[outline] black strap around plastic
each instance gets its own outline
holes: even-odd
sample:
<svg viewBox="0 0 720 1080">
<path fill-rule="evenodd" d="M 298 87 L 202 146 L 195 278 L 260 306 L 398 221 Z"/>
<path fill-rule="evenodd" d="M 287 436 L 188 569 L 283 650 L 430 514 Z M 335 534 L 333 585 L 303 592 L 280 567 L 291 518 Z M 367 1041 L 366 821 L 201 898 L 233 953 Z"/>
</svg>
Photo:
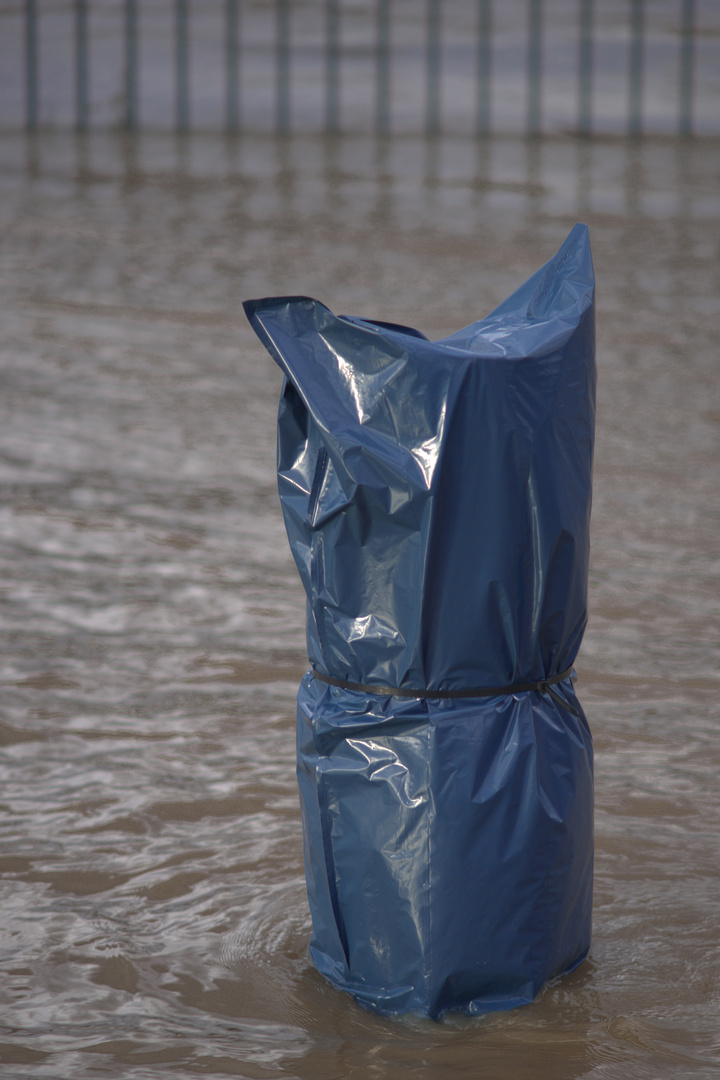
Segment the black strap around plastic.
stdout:
<svg viewBox="0 0 720 1080">
<path fill-rule="evenodd" d="M 487 687 L 452 690 L 442 690 L 418 689 L 403 687 L 391 687 L 379 685 L 355 683 L 319 672 L 313 666 L 312 671 L 315 678 L 327 684 L 348 690 L 385 696 L 392 696 L 421 699 L 462 699 L 482 697 L 494 697 L 532 691 L 536 691 L 542 694 L 547 693 L 555 702 L 575 715 L 580 715 L 573 706 L 552 689 L 553 685 L 570 677 L 573 670 L 572 665 L 560 673 L 541 680 L 512 684 L 499 687 Z"/>
</svg>

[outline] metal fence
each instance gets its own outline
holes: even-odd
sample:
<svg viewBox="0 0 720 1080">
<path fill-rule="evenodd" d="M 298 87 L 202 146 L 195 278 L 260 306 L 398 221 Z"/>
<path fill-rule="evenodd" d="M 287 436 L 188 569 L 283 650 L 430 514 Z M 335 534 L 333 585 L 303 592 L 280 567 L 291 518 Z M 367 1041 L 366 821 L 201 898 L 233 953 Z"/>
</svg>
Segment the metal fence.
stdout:
<svg viewBox="0 0 720 1080">
<path fill-rule="evenodd" d="M 3 127 L 50 127 L 150 129 L 251 131 L 370 130 L 380 135 L 403 131 L 488 133 L 500 131 L 644 134 L 651 131 L 683 135 L 720 133 L 720 5 L 714 0 L 454 0 L 73 0 L 20 0 L 0 6 L 5 56 L 0 121 Z"/>
</svg>

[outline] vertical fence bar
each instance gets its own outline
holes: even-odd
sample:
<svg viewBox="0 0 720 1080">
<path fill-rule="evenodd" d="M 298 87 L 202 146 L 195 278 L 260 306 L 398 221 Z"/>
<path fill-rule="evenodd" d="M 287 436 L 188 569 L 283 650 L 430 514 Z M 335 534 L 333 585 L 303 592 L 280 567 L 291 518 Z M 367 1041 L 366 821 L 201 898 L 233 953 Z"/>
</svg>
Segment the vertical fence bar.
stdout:
<svg viewBox="0 0 720 1080">
<path fill-rule="evenodd" d="M 127 130 L 133 131 L 137 128 L 138 118 L 138 89 L 137 85 L 138 53 L 137 18 L 136 0 L 125 0 L 125 126 Z"/>
<path fill-rule="evenodd" d="M 528 89 L 527 112 L 527 135 L 536 135 L 540 132 L 541 112 L 542 38 L 542 0 L 529 0 L 528 47 Z"/>
<path fill-rule="evenodd" d="M 289 0 L 276 0 L 276 62 L 277 66 L 276 105 L 276 129 L 278 133 L 286 133 L 289 129 L 290 113 L 289 90 L 290 45 L 289 38 Z"/>
<path fill-rule="evenodd" d="M 377 0 L 376 17 L 376 134 L 385 136 L 389 130 L 390 92 L 390 0 Z"/>
<path fill-rule="evenodd" d="M 431 135 L 436 135 L 439 129 L 440 105 L 440 0 L 428 0 L 427 15 L 427 34 L 426 57 L 427 68 L 426 81 L 426 134 Z"/>
<path fill-rule="evenodd" d="M 593 0 L 581 0 L 580 9 L 580 35 L 578 73 L 579 81 L 578 108 L 578 130 L 583 135 L 590 135 L 592 128 L 592 93 L 593 71 Z"/>
<path fill-rule="evenodd" d="M 693 120 L 697 4 L 694 0 L 680 0 L 680 39 L 677 131 L 682 137 L 693 134 Z M 632 137 L 642 134 L 645 31 L 645 0 L 630 0 L 630 29 L 627 133 Z M 440 128 L 441 94 L 441 0 L 427 0 L 425 126 L 427 134 L 437 134 Z M 584 136 L 592 133 L 594 0 L 579 0 L 578 129 Z M 543 0 L 528 0 L 528 69 L 527 133 L 533 135 L 540 132 L 542 119 L 542 56 Z M 325 130 L 338 131 L 340 124 L 340 0 L 326 0 Z M 490 131 L 492 59 L 492 0 L 478 0 L 477 77 L 477 135 Z M 280 133 L 290 130 L 290 0 L 276 0 L 276 128 Z M 381 135 L 389 131 L 390 79 L 390 0 L 376 0 L 376 132 Z M 77 130 L 86 131 L 89 123 L 89 0 L 74 0 L 75 52 L 75 121 Z M 226 130 L 239 130 L 240 0 L 225 0 L 226 42 Z M 39 119 L 38 26 L 37 0 L 24 0 L 25 32 L 25 121 L 27 130 L 36 130 Z M 181 132 L 189 129 L 189 0 L 175 0 L 176 60 L 176 128 Z M 138 23 L 137 0 L 124 0 L 125 38 L 125 127 L 134 131 L 138 124 Z"/>
<path fill-rule="evenodd" d="M 327 132 L 337 132 L 339 127 L 339 55 L 340 51 L 339 30 L 339 0 L 326 0 L 326 111 L 325 126 Z"/>
<path fill-rule="evenodd" d="M 188 0 L 175 0 L 176 58 L 176 130 L 181 133 L 188 131 L 189 121 L 189 92 L 188 47 Z"/>
<path fill-rule="evenodd" d="M 87 30 L 87 0 L 75 0 L 75 32 L 76 54 L 76 127 L 78 131 L 86 131 L 88 123 L 88 53 Z"/>
<path fill-rule="evenodd" d="M 694 52 L 695 18 L 695 7 L 694 0 L 683 0 L 681 15 L 681 35 L 679 124 L 678 131 L 681 136 L 691 136 L 693 128 Z"/>
<path fill-rule="evenodd" d="M 490 128 L 491 84 L 491 55 L 492 19 L 491 0 L 479 0 L 478 7 L 477 71 L 478 87 L 476 130 L 477 135 L 482 136 L 489 134 Z"/>
<path fill-rule="evenodd" d="M 225 127 L 227 132 L 233 133 L 239 131 L 239 11 L 238 0 L 226 0 L 225 8 L 226 94 Z"/>
<path fill-rule="evenodd" d="M 640 135 L 642 128 L 642 99 L 643 65 L 644 9 L 644 0 L 631 0 L 631 30 L 630 53 L 628 134 L 634 137 Z"/>
<path fill-rule="evenodd" d="M 25 0 L 25 56 L 26 126 L 28 130 L 36 130 L 38 122 L 38 63 L 36 5 L 35 0 Z"/>
</svg>

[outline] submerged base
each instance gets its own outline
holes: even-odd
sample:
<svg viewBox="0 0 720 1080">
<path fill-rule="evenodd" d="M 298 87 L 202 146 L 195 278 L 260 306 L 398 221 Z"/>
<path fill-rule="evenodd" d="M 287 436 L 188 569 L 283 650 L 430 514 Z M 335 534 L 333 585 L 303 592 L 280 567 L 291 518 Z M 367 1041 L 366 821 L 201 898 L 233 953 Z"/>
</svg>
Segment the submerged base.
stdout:
<svg viewBox="0 0 720 1080">
<path fill-rule="evenodd" d="M 577 717 L 547 696 L 535 692 L 466 701 L 405 700 L 358 693 L 324 685 L 307 674 L 298 694 L 298 771 L 303 815 L 306 876 L 313 924 L 310 952 L 320 973 L 368 1007 L 382 1013 L 420 1012 L 436 1018 L 451 1008 L 474 1015 L 530 1003 L 549 978 L 574 969 L 588 953 L 591 930 L 593 835 L 592 740 L 569 679 L 561 688 L 578 712 Z"/>
</svg>

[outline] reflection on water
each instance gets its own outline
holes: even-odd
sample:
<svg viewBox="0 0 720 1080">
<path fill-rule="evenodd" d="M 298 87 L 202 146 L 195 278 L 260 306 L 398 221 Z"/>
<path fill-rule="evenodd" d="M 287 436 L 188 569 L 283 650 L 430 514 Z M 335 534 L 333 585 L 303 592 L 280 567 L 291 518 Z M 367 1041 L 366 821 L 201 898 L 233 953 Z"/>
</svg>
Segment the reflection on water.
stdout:
<svg viewBox="0 0 720 1080">
<path fill-rule="evenodd" d="M 715 1077 L 720 1066 L 717 924 L 720 736 L 718 732 L 720 379 L 716 345 L 720 321 L 720 143 L 713 141 L 440 140 L 148 138 L 41 136 L 0 139 L 3 309 L 0 462 L 4 631 L 0 882 L 4 919 L 0 1058 L 9 1077 L 221 1076 L 310 1078 L 416 1076 L 553 1078 Z M 590 961 L 527 1008 L 481 1020 L 387 1021 L 371 1016 L 322 982 L 305 956 L 309 931 L 294 773 L 294 692 L 304 666 L 304 605 L 282 528 L 274 481 L 274 428 L 279 376 L 243 321 L 241 299 L 284 292 L 314 294 L 335 310 L 410 324 L 437 338 L 483 315 L 546 260 L 578 218 L 590 225 L 599 284 L 599 392 L 590 624 L 577 669 L 597 748 L 597 846 L 594 942 Z"/>
</svg>

